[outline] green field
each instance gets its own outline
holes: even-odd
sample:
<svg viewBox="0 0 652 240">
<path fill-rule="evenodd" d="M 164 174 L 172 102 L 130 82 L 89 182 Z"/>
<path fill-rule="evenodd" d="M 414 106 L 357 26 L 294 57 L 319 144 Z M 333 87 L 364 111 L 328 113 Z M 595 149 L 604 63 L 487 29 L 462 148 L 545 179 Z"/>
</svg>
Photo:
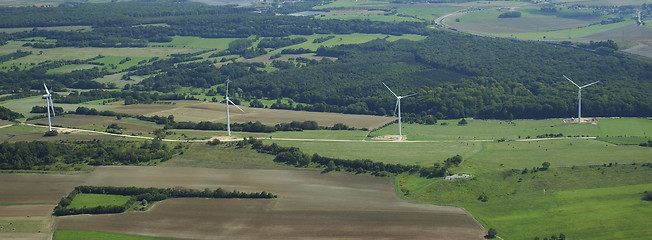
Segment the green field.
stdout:
<svg viewBox="0 0 652 240">
<path fill-rule="evenodd" d="M 114 195 L 106 194 L 98 194 L 82 193 L 78 193 L 74 198 L 68 208 L 91 208 L 99 206 L 112 206 L 110 205 L 120 206 L 126 204 L 131 197 L 131 196 Z"/>
<path fill-rule="evenodd" d="M 433 143 L 388 142 L 378 142 L 374 141 L 360 142 L 327 142 L 321 141 L 317 142 L 299 141 L 288 141 L 264 140 L 265 144 L 277 143 L 282 146 L 292 146 L 297 147 L 307 154 L 311 155 L 317 153 L 322 156 L 354 160 L 355 159 L 369 159 L 375 162 L 408 164 L 416 164 L 424 166 L 430 166 L 434 163 L 443 161 L 447 158 L 454 156 L 458 154 L 466 158 L 470 157 L 483 149 L 480 143 L 457 142 Z"/>
<path fill-rule="evenodd" d="M 238 38 L 205 38 L 186 36 L 174 36 L 171 42 L 167 43 L 149 43 L 150 46 L 164 47 L 187 48 L 210 49 L 214 49 L 223 50 L 228 48 L 229 43 Z"/>
<path fill-rule="evenodd" d="M 421 6 L 417 7 L 400 7 L 396 9 L 399 13 L 416 17 L 420 19 L 429 20 L 433 20 L 441 16 L 463 9 L 462 7 L 443 6 L 433 7 L 424 7 Z"/>
<path fill-rule="evenodd" d="M 162 238 L 143 236 L 132 235 L 113 233 L 92 231 L 80 230 L 56 230 L 53 236 L 53 240 L 67 240 L 90 239 L 117 240 L 159 240 L 174 239 L 172 238 Z"/>
<path fill-rule="evenodd" d="M 308 41 L 269 52 L 272 53 L 280 53 L 281 49 L 289 48 L 293 49 L 302 48 L 313 50 L 317 50 L 321 46 L 329 47 L 346 44 L 354 44 L 365 43 L 376 39 L 383 38 L 387 38 L 386 41 L 395 41 L 400 39 L 404 39 L 416 41 L 422 40 L 426 38 L 426 36 L 417 35 L 411 34 L 404 34 L 401 36 L 393 36 L 381 34 L 369 34 L 356 33 L 352 34 L 316 34 L 308 36 L 304 36 Z M 314 39 L 328 36 L 334 36 L 334 38 L 321 43 L 313 43 Z M 296 37 L 295 35 L 290 37 Z"/>
<path fill-rule="evenodd" d="M 249 149 L 238 149 L 225 146 L 225 144 L 215 146 L 201 143 L 190 145 L 190 149 L 184 152 L 184 154 L 176 156 L 172 159 L 160 164 L 160 166 L 173 167 L 201 167 L 208 168 L 231 169 L 286 169 L 292 167 L 272 162 L 275 156 L 264 154 L 260 154 L 253 150 Z"/>
<path fill-rule="evenodd" d="M 530 138 L 536 138 L 536 136 L 546 134 L 556 134 L 561 133 L 565 136 L 602 136 L 600 124 L 596 125 L 584 124 L 579 125 L 575 124 L 565 124 L 562 119 L 528 120 L 514 120 L 512 121 L 467 119 L 468 125 L 458 125 L 459 120 L 440 120 L 436 125 L 403 124 L 403 134 L 407 136 L 408 140 L 414 141 L 429 140 L 472 140 L 481 139 L 494 140 L 505 138 L 508 140 L 514 140 Z M 370 137 L 398 134 L 398 128 L 397 124 L 393 124 L 371 133 Z M 646 126 L 652 133 L 652 124 Z M 599 123 L 603 120 L 600 118 Z"/>
<path fill-rule="evenodd" d="M 632 146 L 619 146 L 610 144 L 600 141 L 585 139 L 566 139 L 562 140 L 539 141 L 527 142 L 483 142 L 482 151 L 468 159 L 469 162 L 488 164 L 503 165 L 509 168 L 525 168 L 538 167 L 544 162 L 550 162 L 552 167 L 564 167 L 593 165 L 614 162 L 622 164 L 649 162 L 652 155 L 652 148 L 648 147 Z"/>
<path fill-rule="evenodd" d="M 364 0 L 337 0 L 328 4 L 314 7 L 313 9 L 320 10 L 318 9 L 340 8 L 362 7 L 369 8 L 388 8 L 390 2 L 386 1 Z"/>
<path fill-rule="evenodd" d="M 346 15 L 336 15 L 321 17 L 319 18 L 327 19 L 350 20 L 357 19 L 374 21 L 391 22 L 399 22 L 403 21 L 416 22 L 421 22 L 422 20 L 410 17 L 406 17 L 393 15 L 389 15 L 367 14 L 348 14 Z"/>
<path fill-rule="evenodd" d="M 629 21 L 626 21 L 618 23 L 603 25 L 596 25 L 579 28 L 568 29 L 536 33 L 535 32 L 517 33 L 485 33 L 488 35 L 499 37 L 513 38 L 520 39 L 542 39 L 545 35 L 546 39 L 572 39 L 585 37 L 590 35 L 609 30 L 615 29 L 632 24 L 633 23 Z"/>
<path fill-rule="evenodd" d="M 40 113 L 30 113 L 33 106 L 46 106 L 45 100 L 40 97 L 42 96 L 34 96 L 32 97 L 9 100 L 0 102 L 0 106 L 6 107 L 12 110 L 23 114 L 27 118 L 38 115 L 44 115 Z M 109 110 L 113 108 L 119 107 L 119 105 L 103 105 L 91 104 L 93 105 L 85 104 L 66 104 L 54 103 L 55 107 L 62 107 L 66 111 L 75 111 L 78 107 L 82 106 L 96 109 L 99 111 Z"/>
<path fill-rule="evenodd" d="M 554 168 L 536 173 L 514 173 L 507 169 L 501 169 L 485 167 L 467 163 L 466 168 L 470 167 L 487 172 L 477 174 L 477 180 L 465 180 L 445 181 L 438 179 L 427 179 L 412 177 L 400 177 L 398 185 L 411 191 L 406 198 L 437 204 L 451 204 L 463 207 L 471 212 L 485 227 L 497 229 L 500 236 L 506 239 L 532 239 L 537 236 L 548 237 L 553 234 L 563 233 L 571 239 L 645 239 L 650 233 L 650 228 L 644 224 L 651 213 L 650 203 L 642 200 L 643 192 L 652 189 L 652 168 L 627 165 L 620 165 L 612 167 L 598 167 Z M 484 193 L 489 197 L 487 203 L 477 200 L 478 196 Z"/>
</svg>

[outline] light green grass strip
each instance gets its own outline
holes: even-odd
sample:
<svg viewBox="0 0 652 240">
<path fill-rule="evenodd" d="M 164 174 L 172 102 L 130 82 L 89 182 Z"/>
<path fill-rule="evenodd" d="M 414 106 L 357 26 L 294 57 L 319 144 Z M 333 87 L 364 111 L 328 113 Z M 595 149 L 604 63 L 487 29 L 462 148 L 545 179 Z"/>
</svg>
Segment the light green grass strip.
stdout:
<svg viewBox="0 0 652 240">
<path fill-rule="evenodd" d="M 81 239 L 92 240 L 96 239 L 107 240 L 156 240 L 175 239 L 173 238 L 163 238 L 144 236 L 131 235 L 114 233 L 102 232 L 93 231 L 77 230 L 55 230 L 53 238 L 55 240 L 77 240 Z"/>
<path fill-rule="evenodd" d="M 131 197 L 129 196 L 116 195 L 104 194 L 93 194 L 81 193 L 76 195 L 71 203 L 68 207 L 71 208 L 81 208 L 85 207 L 87 208 L 91 208 L 99 206 L 120 206 L 125 204 Z"/>
<path fill-rule="evenodd" d="M 507 239 L 531 239 L 536 236 L 542 237 L 550 237 L 547 233 L 564 233 L 568 239 L 649 239 L 652 233 L 652 228 L 649 227 L 649 217 L 652 213 L 652 203 L 641 199 L 643 192 L 652 190 L 652 184 L 641 184 L 637 185 L 563 191 L 550 194 L 536 196 L 516 197 L 515 199 L 490 201 L 482 204 L 474 204 L 466 208 L 481 219 L 485 219 L 488 226 L 496 228 L 501 236 Z"/>
</svg>

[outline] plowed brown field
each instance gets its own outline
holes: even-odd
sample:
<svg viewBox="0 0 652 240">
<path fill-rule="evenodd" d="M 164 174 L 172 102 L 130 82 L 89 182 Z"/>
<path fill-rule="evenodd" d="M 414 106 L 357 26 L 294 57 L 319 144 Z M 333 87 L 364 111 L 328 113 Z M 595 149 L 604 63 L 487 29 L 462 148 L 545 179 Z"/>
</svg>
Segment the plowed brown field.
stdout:
<svg viewBox="0 0 652 240">
<path fill-rule="evenodd" d="M 278 195 L 278 199 L 268 200 L 234 199 L 172 199 L 158 203 L 150 211 L 105 215 L 83 215 L 60 217 L 56 219 L 56 229 L 72 229 L 102 231 L 151 236 L 202 239 L 412 239 L 481 239 L 484 233 L 480 225 L 467 213 L 461 209 L 408 202 L 396 196 L 391 179 L 336 173 L 321 174 L 312 170 L 276 170 L 214 169 L 167 167 L 99 167 L 92 173 L 73 175 L 8 174 L 0 174 L 0 189 L 4 194 L 0 202 L 19 202 L 23 201 L 40 202 L 57 200 L 71 190 L 73 185 L 95 185 L 161 187 L 171 187 L 180 186 L 197 189 L 222 187 L 227 190 L 235 189 L 246 192 L 257 191 L 269 191 Z M 48 193 L 40 197 L 39 192 Z"/>
</svg>

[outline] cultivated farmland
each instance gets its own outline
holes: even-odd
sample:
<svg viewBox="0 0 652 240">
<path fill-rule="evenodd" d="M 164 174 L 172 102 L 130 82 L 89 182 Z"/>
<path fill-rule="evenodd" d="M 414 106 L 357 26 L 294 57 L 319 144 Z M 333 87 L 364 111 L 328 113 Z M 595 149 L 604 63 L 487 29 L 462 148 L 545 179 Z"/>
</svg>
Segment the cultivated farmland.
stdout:
<svg viewBox="0 0 652 240">
<path fill-rule="evenodd" d="M 443 238 L 452 239 L 481 239 L 484 232 L 471 216 L 459 208 L 412 203 L 396 197 L 391 179 L 336 173 L 322 174 L 313 170 L 226 170 L 191 168 L 157 167 L 100 167 L 90 174 L 60 175 L 53 179 L 52 175 L 16 174 L 1 174 L 2 184 L 14 198 L 19 198 L 29 201 L 52 201 L 66 194 L 74 184 L 93 185 L 154 187 L 171 187 L 180 186 L 197 189 L 222 187 L 227 190 L 236 189 L 243 191 L 268 191 L 277 194 L 280 198 L 273 200 L 176 199 L 161 202 L 147 212 L 131 212 L 123 214 L 95 216 L 84 215 L 60 217 L 56 219 L 56 228 L 100 231 L 152 236 L 187 238 L 213 238 L 217 236 L 228 238 L 255 238 L 264 236 L 269 239 L 284 239 L 306 236 L 319 237 L 353 237 L 363 239 L 376 239 L 380 237 L 402 239 L 408 238 L 415 239 Z M 48 197 L 29 198 L 32 185 L 39 185 L 43 180 L 63 187 Z M 9 199 L 2 201 L 17 201 Z"/>
</svg>

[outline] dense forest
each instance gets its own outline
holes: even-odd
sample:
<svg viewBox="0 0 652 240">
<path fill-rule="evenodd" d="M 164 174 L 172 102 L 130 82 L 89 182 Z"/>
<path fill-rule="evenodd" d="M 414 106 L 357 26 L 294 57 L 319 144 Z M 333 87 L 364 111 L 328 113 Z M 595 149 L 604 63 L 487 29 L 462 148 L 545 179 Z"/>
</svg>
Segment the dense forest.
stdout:
<svg viewBox="0 0 652 240">
<path fill-rule="evenodd" d="M 223 83 L 228 78 L 233 79 L 233 88 L 238 90 L 232 99 L 291 98 L 294 104 L 278 102 L 272 107 L 299 110 L 385 115 L 393 115 L 395 98 L 380 84 L 384 81 L 399 94 L 419 93 L 415 97 L 403 101 L 402 108 L 407 121 L 424 123 L 439 119 L 469 117 L 505 119 L 567 117 L 576 115 L 576 88 L 562 77 L 562 73 L 579 83 L 602 81 L 585 90 L 583 108 L 585 114 L 593 116 L 652 116 L 652 99 L 647 96 L 652 90 L 652 64 L 613 52 L 613 41 L 577 45 L 531 42 L 471 36 L 453 32 L 429 29 L 422 23 L 325 20 L 268 13 L 252 13 L 251 9 L 228 6 L 208 6 L 196 3 L 185 3 L 135 1 L 103 4 L 67 4 L 54 8 L 0 8 L 7 21 L 2 21 L 5 27 L 80 25 L 93 25 L 92 31 L 70 32 L 38 30 L 2 35 L 0 39 L 17 39 L 35 36 L 44 36 L 56 40 L 56 46 L 78 46 L 123 47 L 155 41 L 169 41 L 172 36 L 227 37 L 263 37 L 255 49 L 251 44 L 251 38 L 234 41 L 226 51 L 244 56 L 261 54 L 267 48 L 277 48 L 303 42 L 305 38 L 286 38 L 290 35 L 357 33 L 378 33 L 398 35 L 408 33 L 426 35 L 427 39 L 420 41 L 401 40 L 394 42 L 379 39 L 363 44 L 322 47 L 314 52 L 319 56 L 336 57 L 337 61 L 300 59 L 272 62 L 277 71 L 269 72 L 263 63 L 230 63 L 214 68 L 215 59 L 202 60 L 198 55 L 206 52 L 173 55 L 169 58 L 155 58 L 126 70 L 124 78 L 132 76 L 147 76 L 146 80 L 125 87 L 122 92 L 103 93 L 96 91 L 55 98 L 56 102 L 75 103 L 96 99 L 115 98 L 124 99 L 126 103 L 147 103 L 159 100 L 188 99 L 174 91 L 187 86 L 206 88 Z M 98 67 L 61 74 L 46 74 L 47 70 L 71 63 L 64 61 L 43 63 L 26 70 L 15 69 L 0 73 L 0 81 L 3 90 L 18 89 L 41 89 L 43 81 L 57 89 L 70 87 L 91 89 L 110 87 L 92 80 L 110 73 Z M 78 64 L 91 64 L 93 59 L 77 60 Z M 305 48 L 287 51 L 305 52 Z M 19 52 L 6 58 L 19 57 Z"/>
<path fill-rule="evenodd" d="M 0 143 L 0 170 L 33 170 L 42 169 L 54 164 L 77 164 L 100 165 L 135 165 L 156 160 L 161 161 L 165 161 L 181 151 L 181 144 L 174 147 L 168 145 L 159 140 L 146 141 L 141 143 L 120 141 L 107 141 L 93 140 L 95 141 L 53 142 L 34 141 L 30 142 Z"/>
</svg>

